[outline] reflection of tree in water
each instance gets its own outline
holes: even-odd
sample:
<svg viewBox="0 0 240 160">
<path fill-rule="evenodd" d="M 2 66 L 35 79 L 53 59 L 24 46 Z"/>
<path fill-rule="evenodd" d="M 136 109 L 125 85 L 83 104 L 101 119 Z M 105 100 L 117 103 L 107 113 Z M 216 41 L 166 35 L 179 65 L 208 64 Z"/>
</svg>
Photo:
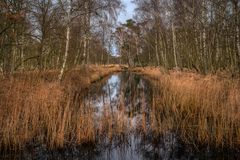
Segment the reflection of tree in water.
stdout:
<svg viewBox="0 0 240 160">
<path fill-rule="evenodd" d="M 122 73 L 111 76 L 108 80 L 94 84 L 89 90 L 84 98 L 85 100 L 85 105 L 95 107 L 97 112 L 103 111 L 103 108 L 109 108 L 113 116 L 117 116 L 113 113 L 124 113 L 126 117 L 128 117 L 129 121 L 133 120 L 137 121 L 133 129 L 139 129 L 138 125 L 145 125 L 145 134 L 141 134 L 141 131 L 135 130 L 129 134 L 128 134 L 127 138 L 128 140 L 123 143 L 119 143 L 117 139 L 110 144 L 110 149 L 109 147 L 107 157 L 115 156 L 117 157 L 124 153 L 131 151 L 136 156 L 135 159 L 165 159 L 178 158 L 181 150 L 177 137 L 174 133 L 169 133 L 161 136 L 155 137 L 154 134 L 151 134 L 150 123 L 150 117 L 152 105 L 152 98 L 153 90 L 149 82 L 143 79 L 139 76 L 131 73 L 125 72 L 127 73 Z M 128 160 L 130 155 L 125 155 Z M 142 122 L 140 121 L 144 121 L 144 124 L 138 124 Z M 115 154 L 119 151 L 118 155 Z"/>
<path fill-rule="evenodd" d="M 126 82 L 121 84 L 123 85 L 122 90 L 122 91 L 124 95 L 124 106 L 126 107 L 126 111 L 130 117 L 133 117 L 150 107 L 151 106 L 146 106 L 150 104 L 151 104 L 151 94 L 152 92 L 149 84 L 137 75 L 131 73 L 127 73 L 122 76 L 122 82 Z"/>
<path fill-rule="evenodd" d="M 113 140 L 109 141 L 105 144 L 98 144 L 97 149 L 98 153 L 88 152 L 88 148 L 83 152 L 88 159 L 164 159 L 189 159 L 196 158 L 198 159 L 205 156 L 199 155 L 194 155 L 194 153 L 189 154 L 188 151 L 175 132 L 167 131 L 159 135 L 154 132 L 154 125 L 158 125 L 155 128 L 159 128 L 166 123 L 162 120 L 164 112 L 156 110 L 158 107 L 155 99 L 153 104 L 153 95 L 160 90 L 155 91 L 148 82 L 139 76 L 131 73 L 119 73 L 92 85 L 85 93 L 79 93 L 80 97 L 75 94 L 76 103 L 84 102 L 84 107 L 78 108 L 80 111 L 83 108 L 95 108 L 96 117 L 104 116 L 103 112 L 106 107 L 111 114 L 112 124 L 113 129 L 118 120 L 117 116 L 121 115 L 120 118 L 124 118 L 128 121 L 126 124 L 129 129 L 124 128 L 124 136 L 122 137 L 114 136 Z M 131 121 L 134 121 L 134 127 L 130 126 Z M 162 117 L 158 115 L 162 113 Z M 157 122 L 154 124 L 153 120 Z M 158 92 L 157 95 L 161 95 Z M 105 139 L 104 142 L 100 142 L 105 143 Z"/>
<path fill-rule="evenodd" d="M 145 136 L 138 137 L 140 138 L 140 139 L 139 143 L 135 145 L 137 145 L 137 151 L 140 155 L 141 153 L 144 158 L 145 159 L 161 159 L 165 160 L 172 159 L 176 159 L 183 158 L 182 156 L 184 155 L 183 152 L 181 144 L 178 139 L 178 138 L 175 133 L 168 132 L 170 133 L 166 133 L 160 136 L 154 136 L 150 133 Z"/>
<path fill-rule="evenodd" d="M 138 76 L 134 74 L 125 72 L 127 73 L 124 73 L 113 75 L 107 80 L 104 80 L 98 83 L 92 85 L 82 97 L 82 101 L 78 97 L 76 102 L 83 101 L 85 106 L 89 106 L 95 107 L 98 111 L 105 107 L 110 107 L 111 111 L 115 112 L 124 110 L 129 117 L 133 117 L 140 113 L 143 111 L 142 107 L 145 111 L 148 104 L 151 104 L 151 89 L 149 84 Z"/>
<path fill-rule="evenodd" d="M 158 114 L 165 114 L 160 111 L 157 111 L 155 107 L 158 104 L 152 102 L 155 91 L 148 82 L 139 76 L 128 72 L 113 75 L 94 84 L 89 88 L 84 91 L 74 92 L 71 106 L 73 106 L 74 113 L 78 113 L 87 116 L 92 116 L 96 119 L 94 123 L 98 124 L 101 117 L 104 117 L 104 110 L 108 108 L 109 116 L 105 120 L 111 119 L 111 123 L 110 127 L 113 131 L 117 123 L 123 119 L 125 126 L 125 121 L 127 121 L 126 126 L 122 127 L 120 133 L 124 130 L 124 135 L 116 135 L 110 141 L 106 135 L 96 137 L 100 143 L 89 144 L 87 143 L 81 146 L 71 147 L 64 149 L 60 152 L 44 153 L 45 149 L 38 146 L 35 153 L 40 153 L 36 155 L 32 153 L 26 154 L 31 159 L 43 159 L 47 156 L 48 159 L 88 159 L 130 159 L 164 159 L 191 159 L 196 155 L 189 154 L 183 144 L 175 133 L 170 131 L 160 134 L 155 134 L 152 125 L 154 120 L 156 121 L 158 126 L 154 128 L 160 128 L 164 122 Z M 93 112 L 95 114 L 88 114 L 88 112 Z M 196 156 L 197 159 L 203 155 Z M 24 156 L 19 159 L 26 159 Z M 161 119 L 154 119 L 159 117 Z"/>
</svg>

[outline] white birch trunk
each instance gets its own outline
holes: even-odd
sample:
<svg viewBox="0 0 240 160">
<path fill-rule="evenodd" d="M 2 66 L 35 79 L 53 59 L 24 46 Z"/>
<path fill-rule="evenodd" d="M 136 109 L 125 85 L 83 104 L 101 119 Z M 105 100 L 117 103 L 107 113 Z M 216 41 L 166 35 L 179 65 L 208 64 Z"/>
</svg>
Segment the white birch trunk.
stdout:
<svg viewBox="0 0 240 160">
<path fill-rule="evenodd" d="M 216 62 L 218 66 L 220 54 L 219 43 L 219 38 L 216 34 Z"/>
<path fill-rule="evenodd" d="M 240 26 L 236 25 L 236 37 L 237 49 L 238 57 L 240 58 L 240 46 L 239 33 L 239 27 Z M 240 61 L 240 59 L 238 60 Z"/>
<path fill-rule="evenodd" d="M 24 46 L 22 44 L 20 53 L 21 63 L 21 71 L 25 70 L 24 69 Z"/>
<path fill-rule="evenodd" d="M 160 66 L 160 63 L 158 51 L 158 34 L 156 34 L 155 43 L 155 52 L 157 61 L 157 65 Z"/>
<path fill-rule="evenodd" d="M 206 20 L 206 13 L 205 8 L 206 4 L 205 0 L 203 0 L 202 3 L 202 21 L 204 26 L 203 27 L 202 39 L 203 43 L 203 49 L 202 47 L 203 51 L 203 56 L 202 54 L 204 68 L 204 72 L 208 71 L 207 70 L 207 55 L 206 40 L 206 31 L 205 24 L 207 23 Z"/>
<path fill-rule="evenodd" d="M 236 17 L 236 25 L 235 23 L 236 29 L 236 44 L 237 48 L 238 60 L 235 61 L 238 61 L 240 64 L 240 41 L 239 37 L 240 39 L 239 34 L 240 34 L 239 31 L 240 33 L 239 28 L 239 17 Z M 238 16 L 237 13 L 238 15 L 239 9 L 238 11 L 238 6 L 235 6 L 235 15 Z"/>
<path fill-rule="evenodd" d="M 173 43 L 173 49 L 174 59 L 175 67 L 178 68 L 177 56 L 176 51 L 176 41 L 175 28 L 173 22 L 172 23 L 172 37 L 173 41 L 172 39 Z"/>
<path fill-rule="evenodd" d="M 85 64 L 86 58 L 87 44 L 87 38 L 85 34 L 83 42 L 83 59 L 82 64 Z"/>
<path fill-rule="evenodd" d="M 61 81 L 63 77 L 64 72 L 66 67 L 66 64 L 68 56 L 69 49 L 70 33 L 70 16 L 71 12 L 70 14 L 71 10 L 71 0 L 70 1 L 69 8 L 67 12 L 67 21 L 68 21 L 67 25 L 66 40 L 65 54 L 64 55 L 63 62 L 60 73 L 58 79 L 59 77 L 59 81 Z"/>
<path fill-rule="evenodd" d="M 16 41 L 14 45 L 13 46 L 13 50 L 12 48 L 13 52 L 12 50 L 11 64 L 11 75 L 14 71 L 15 63 L 16 49 Z"/>
</svg>

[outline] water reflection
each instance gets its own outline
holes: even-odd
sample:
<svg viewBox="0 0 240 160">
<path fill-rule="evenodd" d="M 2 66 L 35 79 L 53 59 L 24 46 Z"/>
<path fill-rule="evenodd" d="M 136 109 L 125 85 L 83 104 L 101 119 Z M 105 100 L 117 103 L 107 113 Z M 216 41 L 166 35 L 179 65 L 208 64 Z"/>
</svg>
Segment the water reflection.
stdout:
<svg viewBox="0 0 240 160">
<path fill-rule="evenodd" d="M 85 106 L 91 106 L 95 108 L 97 116 L 101 116 L 105 108 L 110 108 L 113 113 L 119 112 L 124 109 L 125 113 L 128 117 L 135 118 L 141 114 L 141 111 L 146 109 L 151 103 L 151 88 L 147 81 L 143 80 L 139 76 L 129 73 L 122 73 L 120 74 L 112 75 L 106 82 L 97 87 L 98 83 L 94 85 L 89 89 L 88 96 L 85 96 Z"/>
<path fill-rule="evenodd" d="M 110 110 L 114 120 L 114 116 L 118 116 L 120 117 L 119 121 L 125 119 L 128 127 L 124 129 L 125 135 L 125 139 L 124 143 L 118 143 L 120 137 L 110 142 L 112 143 L 107 143 L 107 147 L 105 149 L 101 149 L 101 151 L 95 159 L 106 159 L 123 160 L 160 159 L 184 158 L 188 158 L 178 153 L 182 152 L 180 143 L 177 138 L 176 134 L 170 132 L 158 137 L 154 137 L 149 131 L 150 125 L 150 111 L 153 103 L 152 97 L 153 89 L 148 81 L 144 79 L 137 75 L 130 73 L 122 73 L 113 75 L 104 83 L 99 83 L 92 86 L 89 90 L 88 95 L 85 100 L 85 106 L 91 106 L 95 107 L 96 112 L 96 123 L 104 114 L 104 110 Z M 145 133 L 141 132 L 143 125 L 145 128 Z"/>
<path fill-rule="evenodd" d="M 83 112 L 89 108 L 94 109 L 94 121 L 97 128 L 101 128 L 102 122 L 109 123 L 108 126 L 111 126 L 107 130 L 106 136 L 102 137 L 99 135 L 98 144 L 86 144 L 79 146 L 73 146 L 67 147 L 61 150 L 49 151 L 47 150 L 46 146 L 36 144 L 33 150 L 31 149 L 19 155 L 8 155 L 0 157 L 2 159 L 29 159 L 46 160 L 44 159 L 59 160 L 67 159 L 74 160 L 90 159 L 99 160 L 132 160 L 159 159 L 163 160 L 174 159 L 210 159 L 208 155 L 192 155 L 184 146 L 176 133 L 169 131 L 164 134 L 157 136 L 150 129 L 152 124 L 151 119 L 151 114 L 157 114 L 151 110 L 154 104 L 153 97 L 153 89 L 149 82 L 137 75 L 126 72 L 115 74 L 92 85 L 88 90 L 83 93 L 76 92 L 74 95 L 72 105 L 78 114 L 77 110 L 81 110 Z M 212 157 L 211 155 L 211 159 L 218 159 L 222 156 Z M 228 157 L 227 159 L 232 159 Z"/>
<path fill-rule="evenodd" d="M 107 144 L 106 149 L 102 150 L 96 159 L 114 159 L 118 160 L 133 159 L 146 159 L 142 153 L 139 147 L 142 142 L 141 136 L 137 136 L 134 132 L 136 131 L 137 124 L 141 121 L 143 112 L 147 114 L 147 111 L 150 107 L 152 99 L 151 98 L 152 90 L 151 86 L 148 81 L 144 80 L 139 76 L 134 74 L 128 73 L 121 73 L 110 76 L 106 83 L 100 84 L 102 86 L 92 86 L 89 90 L 89 94 L 92 96 L 88 96 L 85 101 L 87 106 L 90 100 L 90 105 L 95 107 L 96 119 L 101 118 L 104 114 L 104 110 L 110 110 L 114 120 L 114 116 L 118 116 L 121 118 L 117 119 L 120 121 L 124 119 L 127 125 L 124 131 L 126 135 L 123 139 L 124 143 L 119 142 L 119 137 Z M 101 88 L 100 90 L 97 88 Z"/>
<path fill-rule="evenodd" d="M 153 92 L 160 92 L 154 89 L 147 80 L 143 79 L 142 77 L 128 72 L 111 75 L 108 80 L 104 81 L 104 83 L 98 83 L 94 85 L 89 89 L 88 96 L 85 96 L 85 106 L 93 106 L 95 109 L 95 114 L 96 122 L 98 122 L 100 118 L 105 116 L 104 111 L 110 110 L 112 114 L 112 119 L 116 118 L 119 121 L 124 120 L 127 126 L 124 129 L 125 137 L 122 139 L 118 137 L 106 145 L 106 147 L 101 147 L 100 151 L 94 159 L 103 160 L 107 159 L 112 160 L 130 160 L 161 159 L 161 160 L 178 159 L 235 159 L 232 157 L 228 157 L 216 155 L 210 152 L 206 153 L 195 154 L 189 150 L 182 142 L 179 136 L 174 131 L 168 131 L 156 137 L 156 134 L 152 133 L 151 128 L 152 123 L 151 120 L 151 114 L 156 114 L 152 109 L 154 104 L 153 99 Z M 119 115 L 120 119 L 115 117 Z M 117 121 L 116 123 L 112 125 L 117 125 Z"/>
</svg>

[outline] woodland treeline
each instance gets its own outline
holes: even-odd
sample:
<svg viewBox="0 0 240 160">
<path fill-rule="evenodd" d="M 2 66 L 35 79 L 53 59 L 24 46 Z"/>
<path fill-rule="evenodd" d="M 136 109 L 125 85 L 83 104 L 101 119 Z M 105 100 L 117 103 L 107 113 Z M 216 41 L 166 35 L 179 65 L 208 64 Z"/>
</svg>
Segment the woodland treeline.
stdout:
<svg viewBox="0 0 240 160">
<path fill-rule="evenodd" d="M 111 58 L 110 54 L 108 54 L 111 48 L 108 48 L 111 39 L 111 35 L 121 4 L 120 0 L 0 0 L 0 69 L 5 73 L 11 73 L 17 70 L 39 69 L 40 70 L 64 68 L 66 66 L 71 67 L 82 64 L 97 63 L 106 64 Z"/>
<path fill-rule="evenodd" d="M 240 71 L 240 41 L 239 37 L 240 17 L 240 0 L 133 0 L 137 7 L 135 12 L 135 18 L 128 21 L 117 29 L 116 34 L 119 51 L 123 55 L 124 62 L 130 65 L 152 65 L 163 66 L 166 68 L 183 68 L 194 69 L 202 73 L 213 72 L 217 70 L 227 70 L 235 73 Z"/>
<path fill-rule="evenodd" d="M 127 64 L 130 66 L 144 66 L 148 65 L 157 66 L 162 66 L 169 69 L 176 68 L 182 69 L 184 68 L 193 69 L 203 73 L 214 72 L 218 70 L 226 70 L 232 73 L 239 73 L 240 69 L 240 35 L 239 31 L 240 21 L 240 0 L 133 0 L 132 2 L 136 4 L 135 14 L 134 18 L 126 21 L 126 23 L 120 25 L 116 23 L 117 17 L 122 7 L 121 0 L 0 0 L 0 70 L 4 73 L 13 73 L 14 71 L 36 69 L 42 70 L 51 69 L 61 69 L 62 74 L 64 69 L 73 67 L 84 64 L 101 64 L 116 63 Z"/>
</svg>

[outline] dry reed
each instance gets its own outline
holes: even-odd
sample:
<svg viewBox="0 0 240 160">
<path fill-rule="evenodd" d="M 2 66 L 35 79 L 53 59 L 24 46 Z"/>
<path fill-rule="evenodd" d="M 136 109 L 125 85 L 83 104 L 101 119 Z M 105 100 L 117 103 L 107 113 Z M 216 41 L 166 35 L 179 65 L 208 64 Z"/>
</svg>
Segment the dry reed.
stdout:
<svg viewBox="0 0 240 160">
<path fill-rule="evenodd" d="M 207 146 L 224 149 L 228 148 L 233 149 L 239 149 L 240 145 L 240 83 L 239 79 L 232 79 L 231 77 L 224 74 L 218 75 L 209 75 L 205 76 L 191 72 L 170 71 L 167 73 L 155 68 L 136 68 L 132 70 L 149 78 L 155 87 L 153 95 L 154 101 L 153 99 L 154 104 L 151 112 L 151 130 L 157 135 L 163 134 L 170 131 L 176 131 L 184 142 L 199 149 L 200 146 Z"/>
<path fill-rule="evenodd" d="M 57 77 L 58 71 L 33 72 L 21 73 L 17 73 L 7 78 L 2 78 L 0 85 L 0 151 L 9 150 L 13 151 L 22 150 L 28 145 L 34 144 L 46 144 L 50 148 L 60 148 L 68 144 L 75 144 L 77 145 L 88 142 L 95 142 L 97 137 L 98 129 L 95 124 L 93 112 L 92 108 L 84 106 L 82 103 L 78 103 L 78 106 L 74 105 L 74 96 L 76 92 L 81 93 L 85 88 L 89 87 L 91 83 L 101 78 L 110 74 L 121 70 L 121 66 L 84 66 L 67 72 L 62 83 L 57 82 Z"/>
<path fill-rule="evenodd" d="M 219 148 L 239 148 L 240 144 L 240 84 L 239 79 L 234 79 L 213 75 L 203 76 L 195 73 L 171 71 L 167 73 L 161 70 L 152 68 L 137 68 L 132 71 L 145 75 L 150 79 L 154 87 L 153 92 L 152 108 L 147 113 L 142 107 L 140 120 L 135 125 L 130 121 L 123 105 L 118 112 L 113 112 L 109 106 L 105 106 L 102 116 L 96 116 L 94 108 L 84 103 L 80 98 L 84 96 L 83 90 L 90 86 L 91 83 L 108 75 L 114 72 L 121 71 L 121 66 L 84 66 L 67 72 L 61 85 L 57 80 L 57 71 L 39 72 L 31 72 L 20 74 L 15 74 L 10 77 L 2 79 L 0 85 L 0 150 L 11 150 L 13 151 L 24 150 L 26 146 L 34 144 L 46 144 L 49 149 L 61 148 L 67 145 L 80 145 L 86 143 L 96 144 L 98 141 L 110 143 L 114 140 L 121 141 L 125 141 L 132 132 L 132 128 L 136 130 L 142 135 L 146 135 L 151 133 L 153 137 L 157 137 L 168 132 L 175 131 L 186 144 L 197 147 L 207 145 Z"/>
</svg>

